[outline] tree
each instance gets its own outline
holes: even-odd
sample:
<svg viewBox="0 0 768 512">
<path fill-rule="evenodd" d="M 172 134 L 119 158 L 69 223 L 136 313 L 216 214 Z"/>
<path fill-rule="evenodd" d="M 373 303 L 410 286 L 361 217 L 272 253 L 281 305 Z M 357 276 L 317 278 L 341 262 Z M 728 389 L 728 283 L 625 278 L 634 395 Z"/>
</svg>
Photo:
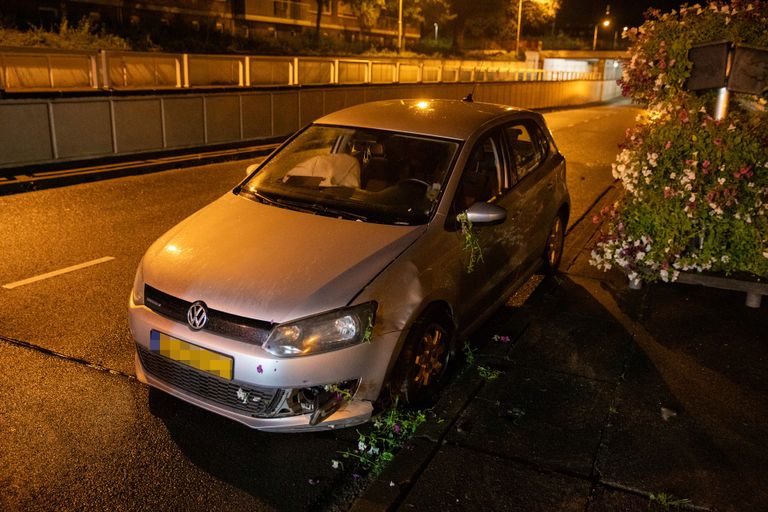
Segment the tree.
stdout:
<svg viewBox="0 0 768 512">
<path fill-rule="evenodd" d="M 526 33 L 536 33 L 553 21 L 561 5 L 560 0 L 523 0 L 522 5 L 522 25 Z M 502 39 L 508 41 L 512 41 L 516 39 L 517 31 L 518 10 L 519 4 L 518 0 L 510 0 L 507 6 L 504 24 L 500 34 Z"/>
<path fill-rule="evenodd" d="M 473 0 L 447 0 L 450 6 L 450 10 L 455 16 L 453 23 L 453 45 L 455 50 L 461 50 L 464 46 L 464 41 L 469 19 L 473 24 L 480 25 L 484 24 L 488 26 L 492 25 L 494 18 L 498 18 L 504 15 L 505 8 L 510 0 L 485 0 L 481 1 Z"/>
<path fill-rule="evenodd" d="M 316 7 L 317 11 L 316 15 L 315 32 L 315 44 L 318 44 L 320 39 L 320 32 L 322 13 L 324 8 L 330 4 L 330 0 L 316 0 Z"/>
<path fill-rule="evenodd" d="M 347 0 L 347 3 L 352 6 L 358 18 L 360 26 L 363 30 L 367 30 L 375 26 L 382 13 L 386 8 L 387 0 Z"/>
<path fill-rule="evenodd" d="M 453 26 L 454 30 L 454 48 L 458 50 L 463 49 L 465 35 L 470 34 L 486 39 L 503 40 L 514 40 L 516 36 L 519 0 L 485 0 L 481 2 L 474 0 L 445 0 L 454 18 Z M 525 27 L 540 27 L 553 19 L 560 7 L 560 0 L 523 0 L 523 22 Z"/>
</svg>

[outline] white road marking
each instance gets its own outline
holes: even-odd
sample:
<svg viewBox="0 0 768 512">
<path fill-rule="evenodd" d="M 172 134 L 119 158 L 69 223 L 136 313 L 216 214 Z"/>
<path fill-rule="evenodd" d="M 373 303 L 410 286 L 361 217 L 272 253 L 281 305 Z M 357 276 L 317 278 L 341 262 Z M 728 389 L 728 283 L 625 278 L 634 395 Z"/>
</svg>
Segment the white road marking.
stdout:
<svg viewBox="0 0 768 512">
<path fill-rule="evenodd" d="M 108 256 L 72 266 L 50 272 L 22 280 L 3 285 L 2 288 L 8 289 L 12 289 L 39 281 L 58 276 L 67 273 L 110 261 L 115 259 L 114 257 Z"/>
</svg>

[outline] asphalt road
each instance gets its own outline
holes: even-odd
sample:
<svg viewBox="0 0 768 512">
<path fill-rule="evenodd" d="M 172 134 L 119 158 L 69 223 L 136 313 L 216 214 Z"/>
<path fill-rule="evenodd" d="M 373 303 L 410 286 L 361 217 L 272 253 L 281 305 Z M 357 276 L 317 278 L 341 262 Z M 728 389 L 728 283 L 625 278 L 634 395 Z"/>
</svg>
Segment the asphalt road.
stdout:
<svg viewBox="0 0 768 512">
<path fill-rule="evenodd" d="M 133 379 L 133 343 L 128 329 L 126 305 L 135 270 L 148 244 L 174 224 L 227 191 L 243 177 L 247 160 L 122 178 L 0 197 L 0 404 L 0 509 L 7 510 L 317 510 L 342 505 L 346 498 L 336 493 L 350 476 L 331 469 L 330 460 L 356 443 L 355 430 L 317 434 L 281 435 L 260 433 L 191 407 L 160 393 L 151 391 Z M 548 113 L 546 117 L 568 165 L 568 179 L 573 201 L 571 223 L 578 221 L 611 184 L 610 165 L 625 131 L 640 111 L 626 103 Z M 90 264 L 62 274 L 62 269 Z M 50 273 L 48 277 L 23 284 Z"/>
</svg>

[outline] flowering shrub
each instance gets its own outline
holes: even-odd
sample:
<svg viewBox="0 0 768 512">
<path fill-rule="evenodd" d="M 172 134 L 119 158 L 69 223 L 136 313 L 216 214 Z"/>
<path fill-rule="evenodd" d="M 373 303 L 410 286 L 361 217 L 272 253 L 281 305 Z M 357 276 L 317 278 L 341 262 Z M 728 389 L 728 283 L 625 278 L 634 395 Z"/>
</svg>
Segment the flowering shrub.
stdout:
<svg viewBox="0 0 768 512">
<path fill-rule="evenodd" d="M 652 106 L 661 101 L 679 102 L 685 94 L 683 90 L 685 81 L 690 75 L 692 64 L 687 57 L 689 49 L 694 45 L 717 41 L 730 41 L 734 43 L 763 47 L 768 46 L 768 31 L 765 26 L 768 15 L 768 4 L 761 0 L 749 2 L 734 0 L 730 3 L 712 2 L 707 5 L 682 6 L 680 10 L 662 14 L 658 9 L 652 9 L 647 12 L 648 19 L 641 27 L 628 30 L 625 35 L 631 42 L 630 56 L 623 69 L 623 78 L 620 82 L 624 93 L 638 102 Z"/>
<path fill-rule="evenodd" d="M 625 94 L 649 107 L 648 114 L 637 127 L 629 130 L 613 168 L 613 176 L 622 182 L 625 193 L 619 202 L 601 212 L 593 221 L 604 223 L 601 238 L 592 254 L 591 264 L 606 270 L 615 266 L 624 270 L 631 280 L 676 280 L 679 271 L 747 272 L 762 277 L 768 277 L 768 118 L 763 99 L 741 97 L 732 102 L 728 116 L 722 120 L 712 119 L 713 93 L 696 94 L 685 91 L 683 86 L 693 68 L 686 54 L 691 45 L 717 39 L 768 46 L 768 4 L 761 2 L 746 3 L 735 1 L 729 5 L 715 2 L 706 7 L 696 5 L 663 15 L 655 11 L 642 27 L 629 33 L 633 43 L 622 83 Z"/>
</svg>

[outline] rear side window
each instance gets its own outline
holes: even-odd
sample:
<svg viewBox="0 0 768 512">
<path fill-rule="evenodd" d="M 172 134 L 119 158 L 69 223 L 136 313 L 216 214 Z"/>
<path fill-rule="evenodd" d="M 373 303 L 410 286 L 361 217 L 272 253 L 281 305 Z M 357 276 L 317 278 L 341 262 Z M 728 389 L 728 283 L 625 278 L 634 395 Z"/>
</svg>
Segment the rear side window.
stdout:
<svg viewBox="0 0 768 512">
<path fill-rule="evenodd" d="M 522 179 L 526 175 L 536 168 L 545 159 L 547 146 L 545 137 L 538 128 L 532 123 L 521 123 L 508 126 L 505 129 L 506 137 L 512 159 L 516 168 L 518 179 Z"/>
</svg>

